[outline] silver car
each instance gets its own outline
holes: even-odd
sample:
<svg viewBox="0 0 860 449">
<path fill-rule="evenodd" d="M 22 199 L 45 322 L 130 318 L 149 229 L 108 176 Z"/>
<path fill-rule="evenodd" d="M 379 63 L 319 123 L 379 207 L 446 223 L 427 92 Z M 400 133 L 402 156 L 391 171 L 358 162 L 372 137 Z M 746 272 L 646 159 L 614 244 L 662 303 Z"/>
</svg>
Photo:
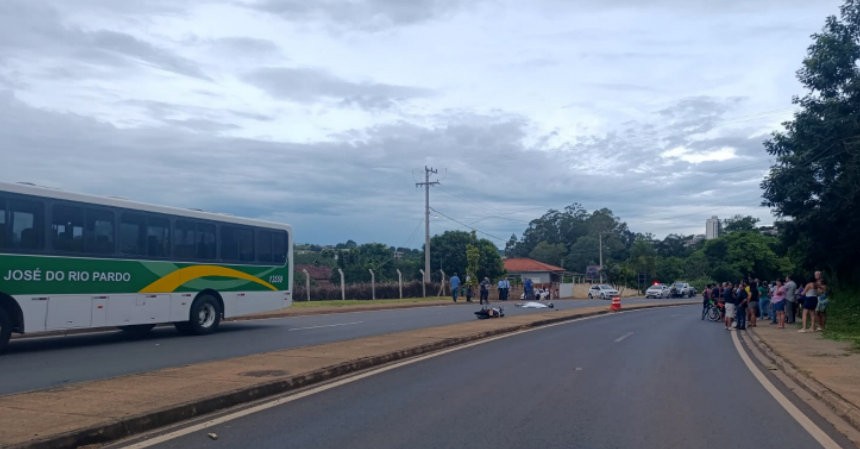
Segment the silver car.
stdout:
<svg viewBox="0 0 860 449">
<path fill-rule="evenodd" d="M 619 295 L 618 291 L 609 285 L 605 284 L 600 284 L 596 285 L 592 285 L 589 290 L 588 294 L 588 298 L 591 299 L 597 298 L 607 300 Z"/>
<path fill-rule="evenodd" d="M 670 295 L 670 288 L 664 284 L 658 283 L 650 286 L 645 292 L 646 298 L 668 298 Z"/>
</svg>

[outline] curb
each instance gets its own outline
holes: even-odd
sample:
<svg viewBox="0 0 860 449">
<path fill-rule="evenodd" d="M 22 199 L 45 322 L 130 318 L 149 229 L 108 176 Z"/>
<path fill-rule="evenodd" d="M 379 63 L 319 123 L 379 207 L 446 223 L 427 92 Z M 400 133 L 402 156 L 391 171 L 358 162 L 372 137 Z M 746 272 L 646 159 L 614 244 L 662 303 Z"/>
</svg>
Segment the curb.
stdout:
<svg viewBox="0 0 860 449">
<path fill-rule="evenodd" d="M 355 372 L 495 336 L 593 316 L 604 315 L 614 313 L 608 309 L 604 310 L 580 313 L 542 319 L 523 324 L 495 329 L 460 337 L 456 337 L 375 356 L 361 358 L 329 366 L 307 373 L 255 385 L 182 404 L 126 417 L 107 424 L 100 424 L 11 446 L 7 449 L 72 449 L 89 445 L 101 445 L 228 408 L 279 395 L 298 389 L 328 381 Z M 652 304 L 630 307 L 621 311 L 687 305 L 691 303 L 671 303 L 667 304 Z"/>
<path fill-rule="evenodd" d="M 844 420 L 860 433 L 860 407 L 848 401 L 844 398 L 801 370 L 796 366 L 776 352 L 754 331 L 746 333 L 750 341 L 770 360 L 803 389 L 822 402 L 838 416 Z"/>
</svg>

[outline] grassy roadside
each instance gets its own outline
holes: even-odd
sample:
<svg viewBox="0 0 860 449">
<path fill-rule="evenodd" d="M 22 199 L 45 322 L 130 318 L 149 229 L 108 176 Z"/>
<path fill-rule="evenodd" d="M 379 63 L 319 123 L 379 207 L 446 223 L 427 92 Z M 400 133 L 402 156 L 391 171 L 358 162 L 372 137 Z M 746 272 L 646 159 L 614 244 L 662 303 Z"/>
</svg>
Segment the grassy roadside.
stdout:
<svg viewBox="0 0 860 449">
<path fill-rule="evenodd" d="M 850 341 L 855 350 L 860 351 L 860 290 L 845 290 L 835 292 L 828 307 L 827 314 L 827 320 L 825 336 L 835 340 Z"/>
<path fill-rule="evenodd" d="M 452 301 L 447 297 L 436 296 L 438 297 L 416 298 L 390 299 L 364 300 L 351 300 L 353 299 L 341 300 L 306 301 L 294 300 L 292 304 L 292 308 L 303 309 L 326 308 L 351 308 L 374 307 L 382 305 L 390 306 L 393 305 L 410 305 L 414 304 L 429 305 L 441 302 L 445 302 Z"/>
</svg>

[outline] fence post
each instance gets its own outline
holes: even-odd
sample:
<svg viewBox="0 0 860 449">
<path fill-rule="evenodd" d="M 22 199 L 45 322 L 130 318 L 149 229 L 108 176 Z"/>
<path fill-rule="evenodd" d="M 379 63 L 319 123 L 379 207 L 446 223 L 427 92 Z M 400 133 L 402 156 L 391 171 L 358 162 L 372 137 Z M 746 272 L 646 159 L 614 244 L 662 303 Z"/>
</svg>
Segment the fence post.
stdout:
<svg viewBox="0 0 860 449">
<path fill-rule="evenodd" d="M 396 271 L 398 275 L 399 293 L 400 299 L 403 299 L 402 284 L 402 275 L 400 270 L 398 269 L 396 269 Z"/>
<path fill-rule="evenodd" d="M 303 272 L 305 276 L 306 292 L 306 300 L 310 302 L 310 279 L 308 271 L 305 269 L 300 270 Z"/>
<path fill-rule="evenodd" d="M 341 288 L 342 300 L 345 300 L 345 282 L 343 270 L 341 268 L 337 268 L 340 276 L 340 284 Z"/>
<path fill-rule="evenodd" d="M 422 297 L 425 298 L 426 298 L 426 284 L 424 281 L 425 278 L 423 269 L 419 269 L 420 274 L 421 272 L 422 278 Z"/>
<path fill-rule="evenodd" d="M 437 296 L 445 296 L 445 286 L 446 276 L 445 272 L 441 269 L 440 268 L 441 277 L 440 292 Z"/>
<path fill-rule="evenodd" d="M 372 269 L 368 269 L 371 275 L 372 296 L 372 299 L 375 300 L 375 275 L 373 270 Z"/>
</svg>

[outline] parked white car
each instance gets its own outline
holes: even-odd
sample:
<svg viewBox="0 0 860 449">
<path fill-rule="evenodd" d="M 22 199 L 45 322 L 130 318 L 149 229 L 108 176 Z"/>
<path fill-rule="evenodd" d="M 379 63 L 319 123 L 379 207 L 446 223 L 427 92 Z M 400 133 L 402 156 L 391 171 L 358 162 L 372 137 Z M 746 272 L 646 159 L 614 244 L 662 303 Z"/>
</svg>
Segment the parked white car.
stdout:
<svg viewBox="0 0 860 449">
<path fill-rule="evenodd" d="M 609 285 L 605 284 L 597 284 L 590 287 L 588 294 L 588 298 L 591 299 L 597 298 L 607 300 L 619 295 L 618 291 Z"/>
<path fill-rule="evenodd" d="M 658 283 L 650 286 L 645 292 L 646 298 L 668 298 L 670 295 L 670 287 L 664 284 Z"/>
</svg>

